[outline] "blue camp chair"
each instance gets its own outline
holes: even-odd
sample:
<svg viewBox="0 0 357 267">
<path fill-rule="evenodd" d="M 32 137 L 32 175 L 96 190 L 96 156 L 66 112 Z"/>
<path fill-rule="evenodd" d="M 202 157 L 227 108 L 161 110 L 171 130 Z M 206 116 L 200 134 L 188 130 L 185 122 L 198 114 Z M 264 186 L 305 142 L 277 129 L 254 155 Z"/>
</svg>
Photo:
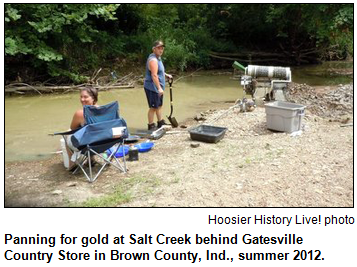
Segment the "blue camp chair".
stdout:
<svg viewBox="0 0 357 267">
<path fill-rule="evenodd" d="M 74 175 L 80 168 L 90 183 L 94 182 L 109 163 L 120 171 L 125 173 L 127 171 L 124 152 L 124 139 L 129 136 L 126 121 L 118 115 L 119 106 L 117 101 L 101 106 L 84 106 L 83 111 L 86 125 L 76 130 L 66 132 L 56 133 L 53 135 L 62 135 L 65 141 L 66 141 L 65 135 L 70 135 L 72 145 L 77 148 L 81 155 L 82 156 L 76 158 L 76 164 L 78 165 L 73 172 Z M 91 161 L 91 155 L 96 155 L 101 158 L 104 162 L 96 174 L 94 176 Z M 123 149 L 123 164 L 115 157 L 116 153 L 122 151 L 119 149 Z M 115 147 L 107 157 L 106 157 L 101 154 L 114 146 Z M 88 163 L 88 167 L 84 166 L 87 161 Z"/>
</svg>

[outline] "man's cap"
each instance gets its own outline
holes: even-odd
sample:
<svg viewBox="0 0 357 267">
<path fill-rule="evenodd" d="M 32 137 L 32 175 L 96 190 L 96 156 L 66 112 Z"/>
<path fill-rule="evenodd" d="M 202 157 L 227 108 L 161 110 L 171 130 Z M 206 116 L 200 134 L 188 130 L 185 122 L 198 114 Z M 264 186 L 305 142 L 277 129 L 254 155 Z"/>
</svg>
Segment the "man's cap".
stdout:
<svg viewBox="0 0 357 267">
<path fill-rule="evenodd" d="M 159 41 L 155 41 L 153 45 L 153 48 L 161 47 L 165 47 L 164 43 L 162 42 L 164 41 L 157 40 Z"/>
</svg>

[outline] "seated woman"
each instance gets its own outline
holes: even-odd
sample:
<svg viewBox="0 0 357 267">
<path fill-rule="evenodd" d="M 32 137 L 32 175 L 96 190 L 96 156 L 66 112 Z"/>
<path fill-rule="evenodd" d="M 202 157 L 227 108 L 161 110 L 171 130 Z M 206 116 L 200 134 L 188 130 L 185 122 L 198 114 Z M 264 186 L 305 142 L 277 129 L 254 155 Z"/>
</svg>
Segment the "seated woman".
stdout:
<svg viewBox="0 0 357 267">
<path fill-rule="evenodd" d="M 82 105 L 82 106 L 87 105 L 96 105 L 96 104 L 98 100 L 98 90 L 95 88 L 89 87 L 85 87 L 80 90 L 80 101 Z M 85 125 L 85 121 L 83 112 L 83 108 L 78 110 L 74 113 L 72 121 L 70 127 L 71 130 L 74 130 Z M 68 136 L 67 137 L 67 144 L 66 148 L 69 160 L 69 165 L 68 169 L 71 170 L 77 165 L 71 159 L 74 152 L 78 150 L 72 145 L 71 140 L 71 135 L 70 135 Z"/>
</svg>

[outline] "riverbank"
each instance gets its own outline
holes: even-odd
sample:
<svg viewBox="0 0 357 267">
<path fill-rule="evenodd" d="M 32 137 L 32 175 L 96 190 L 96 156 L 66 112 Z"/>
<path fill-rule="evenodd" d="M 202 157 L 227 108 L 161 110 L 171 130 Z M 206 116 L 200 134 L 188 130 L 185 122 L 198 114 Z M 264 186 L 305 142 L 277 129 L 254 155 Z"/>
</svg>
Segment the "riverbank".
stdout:
<svg viewBox="0 0 357 267">
<path fill-rule="evenodd" d="M 5 207 L 68 207 L 89 206 L 134 207 L 353 207 L 353 127 L 348 126 L 353 122 L 353 85 L 324 88 L 296 84 L 291 87 L 288 97 L 290 101 L 307 105 L 303 133 L 298 136 L 266 130 L 265 108 L 259 107 L 248 113 L 240 113 L 237 109 L 232 109 L 214 123 L 218 126 L 229 127 L 223 140 L 216 144 L 199 143 L 199 147 L 193 147 L 187 129 L 179 128 L 156 141 L 154 149 L 147 153 L 140 154 L 139 162 L 128 162 L 129 173 L 121 175 L 109 167 L 95 183 L 89 184 L 82 174 L 71 175 L 63 167 L 61 155 L 56 155 L 48 160 L 28 162 L 5 163 Z M 224 112 L 233 104 L 226 103 L 226 108 L 215 110 L 215 106 L 208 111 L 199 115 L 209 122 Z M 184 123 L 189 127 L 198 124 L 193 118 Z"/>
</svg>

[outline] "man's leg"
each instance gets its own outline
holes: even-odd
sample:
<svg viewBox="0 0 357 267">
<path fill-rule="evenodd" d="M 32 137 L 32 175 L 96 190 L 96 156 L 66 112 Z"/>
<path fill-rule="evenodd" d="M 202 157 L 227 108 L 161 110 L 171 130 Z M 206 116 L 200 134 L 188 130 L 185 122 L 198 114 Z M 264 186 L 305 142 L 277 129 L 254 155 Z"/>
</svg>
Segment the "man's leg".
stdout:
<svg viewBox="0 0 357 267">
<path fill-rule="evenodd" d="M 157 128 L 161 128 L 163 126 L 168 125 L 162 117 L 162 106 L 161 106 L 157 109 L 156 113 L 157 119 Z"/>
<path fill-rule="evenodd" d="M 160 96 L 158 99 L 158 107 L 156 111 L 157 121 L 157 127 L 160 128 L 165 125 L 167 125 L 167 124 L 163 118 L 162 117 L 162 110 L 163 100 L 163 96 Z"/>
<path fill-rule="evenodd" d="M 158 122 L 162 120 L 162 106 L 159 106 L 156 110 L 156 114 L 157 120 Z"/>
<path fill-rule="evenodd" d="M 148 115 L 148 130 L 155 130 L 156 128 L 156 126 L 154 122 L 154 116 L 156 112 L 156 108 L 149 108 Z"/>
<path fill-rule="evenodd" d="M 157 115 L 157 109 L 153 108 L 149 108 L 148 115 L 148 123 L 150 124 L 154 123 L 154 118 L 155 112 Z"/>
<path fill-rule="evenodd" d="M 156 106 L 157 108 L 156 99 L 156 94 L 150 91 L 145 89 L 145 92 L 147 99 L 149 107 L 148 114 L 148 130 L 155 130 L 156 127 L 154 121 L 154 117 L 156 113 Z"/>
</svg>

